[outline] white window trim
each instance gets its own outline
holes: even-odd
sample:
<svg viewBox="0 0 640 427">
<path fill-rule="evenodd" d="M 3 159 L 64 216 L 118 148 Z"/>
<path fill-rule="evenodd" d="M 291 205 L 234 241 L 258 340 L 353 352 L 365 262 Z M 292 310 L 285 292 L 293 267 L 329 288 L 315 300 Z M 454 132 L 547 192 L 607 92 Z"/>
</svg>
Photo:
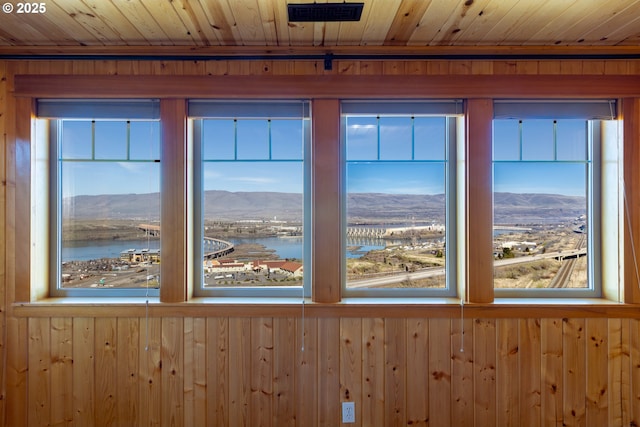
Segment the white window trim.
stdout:
<svg viewBox="0 0 640 427">
<path fill-rule="evenodd" d="M 622 213 L 620 193 L 622 164 L 621 139 L 618 120 L 588 120 L 588 148 L 591 153 L 591 164 L 589 168 L 587 194 L 587 212 L 589 227 L 587 253 L 587 288 L 533 289 L 505 288 L 494 288 L 495 298 L 602 298 L 607 281 L 617 283 L 621 280 L 623 252 L 621 239 Z"/>
<path fill-rule="evenodd" d="M 311 241 L 311 126 L 310 102 L 306 101 L 292 101 L 300 104 L 302 108 L 304 141 L 303 154 L 303 261 L 304 269 L 302 286 L 262 286 L 244 287 L 238 286 L 218 287 L 205 289 L 201 272 L 203 271 L 203 249 L 200 243 L 203 239 L 203 202 L 202 197 L 203 191 L 202 142 L 200 136 L 202 132 L 202 120 L 210 117 L 211 107 L 222 114 L 228 114 L 230 110 L 225 108 L 225 103 L 233 103 L 232 111 L 235 115 L 246 113 L 246 106 L 252 103 L 259 108 L 274 106 L 278 109 L 282 107 L 282 111 L 286 114 L 290 113 L 291 102 L 262 100 L 258 101 L 217 100 L 213 101 L 205 101 L 191 100 L 190 104 L 189 119 L 189 144 L 192 148 L 193 156 L 192 168 L 193 196 L 193 222 L 194 250 L 193 264 L 194 297 L 254 297 L 265 298 L 269 297 L 284 298 L 290 297 L 310 298 L 312 282 Z"/>
<path fill-rule="evenodd" d="M 48 295 L 52 297 L 159 297 L 159 287 L 128 288 L 61 288 L 60 212 L 59 207 L 60 186 L 59 173 L 59 122 L 64 119 L 129 120 L 142 119 L 155 120 L 159 119 L 159 101 L 152 99 L 42 99 L 37 101 L 37 116 L 34 120 L 31 149 L 32 157 L 32 218 L 31 269 L 33 278 L 48 283 Z"/>
<path fill-rule="evenodd" d="M 37 280 L 41 277 L 49 277 L 46 270 L 41 266 L 42 258 L 37 255 L 43 253 L 48 256 L 48 251 L 45 246 L 43 250 L 42 239 L 38 237 L 38 246 L 36 246 L 34 238 L 43 235 L 38 231 L 42 229 L 42 224 L 48 222 L 48 212 L 36 206 L 40 203 L 34 200 L 42 201 L 43 190 L 41 186 L 42 177 L 41 172 L 46 169 L 34 167 L 30 182 L 32 190 L 36 196 L 31 198 L 32 215 L 31 222 L 31 251 L 30 249 L 32 267 L 30 276 L 32 281 Z M 617 200 L 619 216 L 623 218 L 623 203 L 622 198 L 623 190 L 622 171 L 622 160 L 623 158 L 621 149 L 616 152 L 616 161 L 618 164 L 615 169 L 615 178 L 610 178 L 618 183 L 618 189 L 615 200 Z M 623 276 L 624 270 L 621 262 L 609 263 L 607 266 L 608 261 L 602 265 L 607 272 L 603 272 L 603 276 L 610 277 L 614 277 L 617 284 L 615 286 L 618 290 L 618 301 L 624 300 L 620 296 L 623 285 L 621 282 Z M 35 119 L 32 123 L 32 141 L 41 139 L 43 133 L 41 123 L 47 121 Z M 611 247 L 618 249 L 617 257 L 621 260 L 624 258 L 624 243 L 619 239 L 611 239 L 613 243 L 610 243 Z M 617 122 L 610 126 L 617 128 L 619 145 L 622 146 L 622 127 L 621 122 Z M 32 165 L 37 164 L 42 161 L 42 157 L 35 156 L 36 150 L 36 144 L 32 144 Z M 623 234 L 621 230 L 624 227 L 621 220 L 611 225 L 612 229 L 618 230 L 619 236 Z M 32 299 L 36 300 L 43 297 L 38 290 L 32 294 Z M 460 271 L 461 262 L 458 262 Z M 460 273 L 458 277 L 464 277 Z M 465 174 L 459 170 L 459 177 L 460 173 Z M 519 300 L 524 303 L 528 302 Z M 461 250 L 459 246 L 459 254 Z M 560 300 L 559 304 L 563 304 Z"/>
<path fill-rule="evenodd" d="M 47 228 L 48 242 L 48 266 L 49 274 L 48 278 L 50 295 L 54 297 L 121 297 L 138 296 L 155 297 L 159 295 L 159 287 L 121 288 L 66 288 L 61 286 L 61 245 L 60 229 L 61 214 L 59 205 L 61 196 L 59 155 L 60 143 L 59 139 L 61 131 L 59 127 L 61 120 L 52 119 L 36 121 L 48 128 L 46 134 L 48 135 L 47 140 L 35 145 L 45 144 L 48 148 L 47 159 L 49 173 L 47 194 L 49 219 Z M 42 168 L 37 165 L 37 170 Z"/>
<path fill-rule="evenodd" d="M 425 298 L 425 303 L 431 298 L 458 297 L 458 281 L 464 276 L 463 263 L 459 258 L 464 248 L 464 242 L 460 236 L 464 236 L 464 222 L 460 216 L 459 193 L 464 194 L 464 181 L 459 171 L 464 171 L 464 117 L 461 113 L 463 104 L 458 100 L 440 100 L 432 102 L 428 100 L 404 102 L 384 101 L 355 101 L 343 100 L 342 105 L 348 108 L 342 108 L 341 119 L 341 146 L 342 204 L 342 258 L 342 279 L 341 292 L 343 298 L 409 298 L 416 297 Z M 447 197 L 445 218 L 446 236 L 446 265 L 445 269 L 446 287 L 437 289 L 431 288 L 348 288 L 346 277 L 346 252 L 347 242 L 346 236 L 347 216 L 346 201 L 347 197 L 346 182 L 346 115 L 378 115 L 408 116 L 408 109 L 418 110 L 415 115 L 445 116 L 446 120 L 445 142 L 446 146 L 446 170 L 445 189 Z"/>
</svg>

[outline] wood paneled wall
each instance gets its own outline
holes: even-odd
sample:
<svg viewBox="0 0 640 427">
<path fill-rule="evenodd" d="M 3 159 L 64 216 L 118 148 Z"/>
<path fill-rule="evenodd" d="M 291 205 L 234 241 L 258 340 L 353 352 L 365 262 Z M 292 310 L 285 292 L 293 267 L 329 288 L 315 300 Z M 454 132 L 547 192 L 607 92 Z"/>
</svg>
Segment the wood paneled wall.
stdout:
<svg viewBox="0 0 640 427">
<path fill-rule="evenodd" d="M 57 426 L 147 426 L 151 425 L 284 427 L 289 426 L 341 426 L 340 401 L 355 401 L 357 426 L 624 426 L 640 423 L 640 321 L 625 319 L 463 319 L 301 318 L 118 318 L 32 318 L 27 321 L 28 356 L 23 367 L 27 388 L 26 405 L 21 414 L 26 420 L 8 425 Z"/>
<path fill-rule="evenodd" d="M 169 62 L 157 61 L 0 61 L 0 133 L 4 145 L 0 153 L 0 332 L 0 424 L 7 426 L 274 426 L 340 426 L 340 401 L 356 401 L 356 426 L 630 426 L 640 424 L 640 320 L 592 317 L 550 318 L 378 318 L 374 306 L 367 317 L 279 317 L 245 317 L 240 310 L 233 316 L 110 317 L 101 307 L 95 317 L 15 317 L 11 308 L 16 292 L 15 256 L 8 230 L 16 224 L 9 208 L 13 195 L 11 170 L 6 169 L 7 139 L 12 137 L 14 123 L 13 74 L 257 75 L 264 74 L 444 75 L 449 74 L 631 74 L 640 75 L 640 61 L 335 61 L 332 71 L 325 71 L 321 61 L 253 61 Z"/>
</svg>

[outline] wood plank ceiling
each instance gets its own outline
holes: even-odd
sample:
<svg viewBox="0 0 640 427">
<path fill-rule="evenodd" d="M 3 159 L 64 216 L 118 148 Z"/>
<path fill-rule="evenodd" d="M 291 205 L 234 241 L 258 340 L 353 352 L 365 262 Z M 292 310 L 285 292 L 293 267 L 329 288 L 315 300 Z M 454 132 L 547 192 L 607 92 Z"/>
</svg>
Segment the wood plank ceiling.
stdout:
<svg viewBox="0 0 640 427">
<path fill-rule="evenodd" d="M 56 52 L 82 47 L 88 51 L 102 48 L 153 47 L 178 47 L 183 50 L 222 47 L 284 48 L 309 47 L 332 49 L 343 47 L 422 47 L 535 46 L 616 48 L 640 46 L 640 0 L 365 0 L 360 22 L 323 22 L 309 23 L 288 21 L 286 0 L 43 0 L 37 13 L 19 13 L 17 0 L 7 0 L 14 10 L 0 13 L 0 53 L 34 52 L 57 48 Z M 296 3 L 311 2 L 307 0 L 291 0 Z"/>
</svg>

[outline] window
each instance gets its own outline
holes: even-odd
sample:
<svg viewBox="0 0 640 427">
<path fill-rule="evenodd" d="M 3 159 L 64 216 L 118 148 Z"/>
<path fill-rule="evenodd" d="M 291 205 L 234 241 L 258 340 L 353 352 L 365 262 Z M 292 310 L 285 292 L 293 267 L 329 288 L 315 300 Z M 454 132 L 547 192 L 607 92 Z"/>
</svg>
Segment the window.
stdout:
<svg viewBox="0 0 640 427">
<path fill-rule="evenodd" d="M 603 194 L 608 191 L 617 194 L 617 180 L 610 178 L 609 170 L 617 167 L 617 135 L 607 133 L 607 123 L 598 119 L 605 117 L 610 119 L 615 116 L 615 102 L 501 102 L 495 103 L 493 129 L 494 218 L 494 285 L 497 295 L 536 295 L 599 296 L 603 277 L 601 258 L 604 250 L 611 246 L 611 252 L 617 252 L 604 238 L 601 230 L 609 224 L 618 222 L 617 214 L 603 214 Z M 613 164 L 604 164 L 603 159 L 613 155 Z"/>
<path fill-rule="evenodd" d="M 456 187 L 455 164 L 458 140 L 456 115 L 461 108 L 460 103 L 453 101 L 431 102 L 370 102 L 347 101 L 342 104 L 345 169 L 345 216 L 344 247 L 345 295 L 386 295 L 407 296 L 412 294 L 451 295 L 455 293 L 456 205 L 455 201 Z"/>
<path fill-rule="evenodd" d="M 38 106 L 39 126 L 48 128 L 49 138 L 40 138 L 35 150 L 43 151 L 48 144 L 50 182 L 49 195 L 50 275 L 51 295 L 156 294 L 160 281 L 160 204 L 159 181 L 160 143 L 157 101 L 70 101 L 40 100 Z"/>
<path fill-rule="evenodd" d="M 190 101 L 188 114 L 194 118 L 195 193 L 201 197 L 195 197 L 196 259 L 195 271 L 199 272 L 199 293 L 203 295 L 267 295 L 271 296 L 300 295 L 300 289 L 309 294 L 309 271 L 305 269 L 309 245 L 307 240 L 309 224 L 309 164 L 307 160 L 310 140 L 309 117 L 309 103 L 300 101 L 266 102 L 208 101 Z"/>
</svg>

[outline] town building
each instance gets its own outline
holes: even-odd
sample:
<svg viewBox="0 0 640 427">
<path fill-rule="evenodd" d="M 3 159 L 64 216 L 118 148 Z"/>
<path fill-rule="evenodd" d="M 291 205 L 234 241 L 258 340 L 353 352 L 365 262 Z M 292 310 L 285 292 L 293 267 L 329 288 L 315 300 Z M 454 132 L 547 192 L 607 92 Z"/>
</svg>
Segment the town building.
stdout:
<svg viewBox="0 0 640 427">
<path fill-rule="evenodd" d="M 120 260 L 131 263 L 140 263 L 145 262 L 156 263 L 160 262 L 160 249 L 128 249 L 120 253 Z"/>
</svg>

